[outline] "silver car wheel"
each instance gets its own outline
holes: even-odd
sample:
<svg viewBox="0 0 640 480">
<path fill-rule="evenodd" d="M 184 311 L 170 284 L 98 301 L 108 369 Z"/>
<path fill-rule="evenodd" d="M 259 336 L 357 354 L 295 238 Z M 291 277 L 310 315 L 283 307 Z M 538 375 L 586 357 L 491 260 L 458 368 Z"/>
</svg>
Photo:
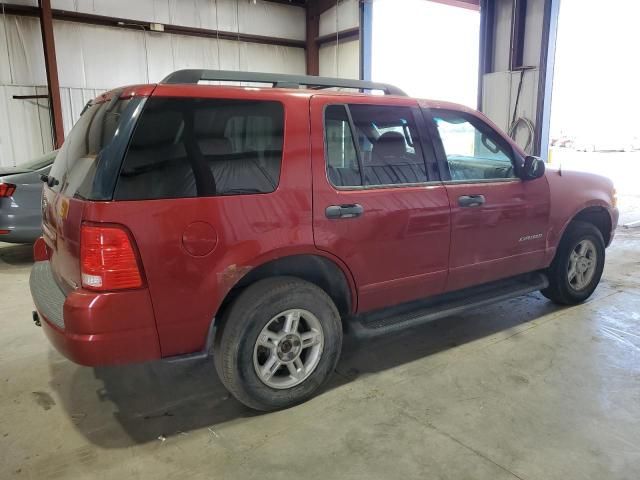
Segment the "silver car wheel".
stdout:
<svg viewBox="0 0 640 480">
<path fill-rule="evenodd" d="M 590 240 L 585 239 L 579 242 L 574 248 L 569 256 L 568 269 L 568 280 L 571 287 L 576 291 L 582 290 L 590 284 L 595 274 L 597 263 L 597 250 L 595 244 Z"/>
<path fill-rule="evenodd" d="M 280 313 L 272 318 L 261 331 L 256 340 L 254 348 L 253 361 L 256 374 L 265 385 L 277 389 L 288 389 L 301 383 L 311 375 L 320 361 L 324 344 L 324 335 L 320 321 L 315 315 L 305 309 L 291 309 Z"/>
</svg>

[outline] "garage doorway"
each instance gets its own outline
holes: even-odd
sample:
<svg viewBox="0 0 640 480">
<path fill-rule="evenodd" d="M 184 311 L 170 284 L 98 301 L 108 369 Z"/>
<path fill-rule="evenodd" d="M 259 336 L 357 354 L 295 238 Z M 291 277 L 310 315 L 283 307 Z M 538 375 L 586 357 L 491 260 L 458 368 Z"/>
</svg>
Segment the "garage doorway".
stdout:
<svg viewBox="0 0 640 480">
<path fill-rule="evenodd" d="M 478 62 L 480 14 L 475 6 L 464 7 L 428 0 L 374 0 L 372 20 L 372 80 L 396 84 L 411 96 L 456 102 L 475 108 L 477 104 Z"/>
<path fill-rule="evenodd" d="M 612 0 L 605 3 L 594 0 L 562 0 L 559 13 L 551 113 L 550 138 L 550 158 L 552 163 L 564 169 L 587 171 L 607 176 L 613 180 L 618 192 L 622 225 L 640 220 L 640 125 L 637 113 L 640 109 L 640 63 L 636 60 L 635 49 L 640 43 L 640 29 L 636 26 L 640 13 L 640 3 L 626 0 Z"/>
</svg>

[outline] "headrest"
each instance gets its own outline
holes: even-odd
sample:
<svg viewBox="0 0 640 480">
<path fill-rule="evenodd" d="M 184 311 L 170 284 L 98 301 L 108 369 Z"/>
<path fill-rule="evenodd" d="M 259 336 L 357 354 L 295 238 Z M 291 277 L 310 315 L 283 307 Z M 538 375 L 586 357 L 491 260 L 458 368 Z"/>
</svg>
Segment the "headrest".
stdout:
<svg viewBox="0 0 640 480">
<path fill-rule="evenodd" d="M 373 146 L 372 152 L 373 162 L 378 163 L 388 163 L 389 160 L 406 155 L 406 148 L 404 135 L 398 132 L 390 131 L 392 132 L 387 132 L 380 136 Z"/>
</svg>

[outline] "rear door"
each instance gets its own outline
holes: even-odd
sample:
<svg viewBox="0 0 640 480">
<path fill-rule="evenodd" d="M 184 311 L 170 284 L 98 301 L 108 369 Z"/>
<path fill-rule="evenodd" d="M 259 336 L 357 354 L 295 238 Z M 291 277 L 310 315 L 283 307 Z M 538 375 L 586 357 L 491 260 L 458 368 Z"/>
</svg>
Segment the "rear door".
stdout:
<svg viewBox="0 0 640 480">
<path fill-rule="evenodd" d="M 451 244 L 449 272 L 447 291 L 454 290 L 543 268 L 550 205 L 548 184 L 545 176 L 534 180 L 524 181 L 517 177 L 516 168 L 521 159 L 509 142 L 479 116 L 473 113 L 441 109 L 425 110 L 427 122 L 434 122 L 440 137 L 435 142 L 440 159 L 442 174 L 451 208 Z"/>
<path fill-rule="evenodd" d="M 50 249 L 52 270 L 60 287 L 65 291 L 77 288 L 81 285 L 80 270 L 80 232 L 86 200 L 110 200 L 121 160 L 136 118 L 133 113 L 144 98 L 129 95 L 121 98 L 119 90 L 104 95 L 88 105 L 70 133 L 56 158 L 49 174 L 49 182 L 44 188 L 42 200 L 43 216 L 43 237 Z"/>
<path fill-rule="evenodd" d="M 434 151 L 428 138 L 419 135 L 422 119 L 416 102 L 410 99 L 394 99 L 383 97 L 357 97 L 345 102 L 345 96 L 319 95 L 311 98 L 313 186 L 313 215 L 314 241 L 317 247 L 338 257 L 347 265 L 354 277 L 358 292 L 358 311 L 362 312 L 435 294 L 443 290 L 446 282 L 449 247 L 449 206 L 445 187 L 431 175 L 435 165 Z"/>
</svg>

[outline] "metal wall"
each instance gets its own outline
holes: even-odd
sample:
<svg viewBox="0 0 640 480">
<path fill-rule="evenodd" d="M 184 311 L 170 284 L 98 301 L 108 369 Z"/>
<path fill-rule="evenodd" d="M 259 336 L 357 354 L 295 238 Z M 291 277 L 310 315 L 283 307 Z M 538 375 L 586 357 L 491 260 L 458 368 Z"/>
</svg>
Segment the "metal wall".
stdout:
<svg viewBox="0 0 640 480">
<path fill-rule="evenodd" d="M 360 43 L 358 38 L 326 43 L 319 48 L 319 65 L 320 75 L 356 79 L 360 78 Z M 324 12 L 320 17 L 319 33 L 321 37 L 331 35 L 346 30 L 359 27 L 360 6 L 358 0 L 343 0 L 336 5 Z"/>
<path fill-rule="evenodd" d="M 65 133 L 70 130 L 87 101 L 105 90 L 128 84 L 157 82 L 172 71 L 183 68 L 204 68 L 305 74 L 305 56 L 303 48 L 279 46 L 125 29 L 54 20 L 54 29 Z M 47 99 L 22 100 L 14 99 L 14 95 L 46 95 L 46 80 L 39 20 L 32 17 L 3 15 L 0 8 L 0 165 L 15 165 L 51 149 L 52 140 Z M 305 12 L 302 8 L 260 1 L 225 0 L 51 0 L 53 8 L 152 22 L 301 40 L 305 40 Z M 18 0 L 11 3 L 37 6 L 37 0 Z"/>
<path fill-rule="evenodd" d="M 490 30 L 484 40 L 491 39 L 490 50 L 487 62 L 490 67 L 481 74 L 481 96 L 480 107 L 496 124 L 506 131 L 512 129 L 516 142 L 523 147 L 529 145 L 528 152 L 547 158 L 548 130 L 551 85 L 553 76 L 553 63 L 558 0 L 526 0 L 526 12 L 523 25 L 524 29 L 522 53 L 522 65 L 524 69 L 513 68 L 511 61 L 514 42 L 514 0 L 485 0 L 483 14 L 492 17 L 487 20 Z M 514 120 L 522 119 L 517 127 L 513 126 Z M 527 127 L 527 122 L 531 122 L 532 132 Z"/>
</svg>

